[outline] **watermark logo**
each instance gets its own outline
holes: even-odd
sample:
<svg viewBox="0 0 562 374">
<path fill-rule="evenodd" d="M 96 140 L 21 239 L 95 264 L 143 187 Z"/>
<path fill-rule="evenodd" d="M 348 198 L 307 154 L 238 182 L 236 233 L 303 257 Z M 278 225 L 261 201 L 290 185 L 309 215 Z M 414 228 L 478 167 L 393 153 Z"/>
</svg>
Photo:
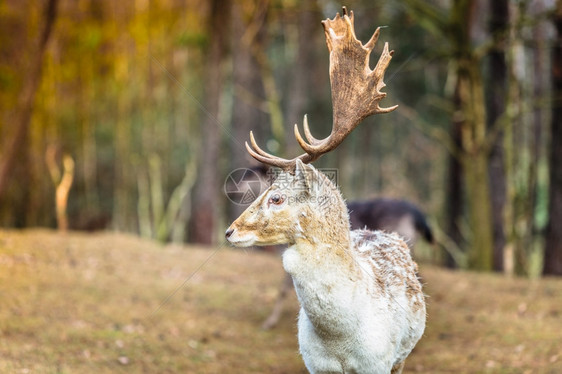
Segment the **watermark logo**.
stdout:
<svg viewBox="0 0 562 374">
<path fill-rule="evenodd" d="M 304 175 L 296 176 L 300 178 L 315 179 L 315 186 L 319 191 L 326 186 L 324 185 L 329 185 L 338 186 L 338 169 L 332 168 L 321 168 L 314 170 L 309 170 L 307 169 L 300 172 Z M 284 188 L 297 190 L 302 190 L 307 185 L 300 183 L 295 183 L 295 176 L 284 173 L 278 169 L 270 169 L 267 173 L 267 179 L 269 184 L 273 183 L 274 180 L 282 189 Z M 317 172 L 326 178 L 317 178 L 312 174 Z"/>
<path fill-rule="evenodd" d="M 248 168 L 242 168 L 233 170 L 227 177 L 224 184 L 224 190 L 225 194 L 230 201 L 235 204 L 245 206 L 249 205 L 274 182 L 282 189 L 289 189 L 296 191 L 306 188 L 306 184 L 300 183 L 295 183 L 295 176 L 291 174 L 285 173 L 278 169 L 271 168 L 265 172 Z M 317 178 L 313 176 L 299 176 L 302 178 L 307 178 L 311 177 L 315 179 L 315 188 L 319 195 L 309 196 L 308 199 L 316 199 L 319 205 L 330 203 L 330 199 L 322 196 L 321 191 L 326 187 L 332 188 L 338 185 L 338 169 L 323 169 L 315 171 L 309 170 L 303 171 L 306 173 L 316 173 L 317 171 L 324 176 Z"/>
<path fill-rule="evenodd" d="M 224 185 L 224 191 L 228 199 L 235 204 L 240 205 L 250 205 L 265 189 L 265 184 L 262 180 L 260 175 L 254 170 L 246 168 L 239 168 L 241 169 L 236 169 L 229 174 L 226 179 Z"/>
</svg>

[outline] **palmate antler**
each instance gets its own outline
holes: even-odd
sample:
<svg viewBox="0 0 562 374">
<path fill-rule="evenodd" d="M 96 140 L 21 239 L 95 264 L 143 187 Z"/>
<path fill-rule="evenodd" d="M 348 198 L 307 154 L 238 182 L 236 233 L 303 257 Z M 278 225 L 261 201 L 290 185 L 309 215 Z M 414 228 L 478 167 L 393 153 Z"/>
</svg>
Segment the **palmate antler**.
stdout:
<svg viewBox="0 0 562 374">
<path fill-rule="evenodd" d="M 284 159 L 270 154 L 262 150 L 257 144 L 251 131 L 250 136 L 251 147 L 246 141 L 246 147 L 249 153 L 260 162 L 287 170 L 293 170 L 298 158 L 304 163 L 313 162 L 322 155 L 336 148 L 353 129 L 358 126 L 361 121 L 370 115 L 390 112 L 396 109 L 398 105 L 387 108 L 380 108 L 379 103 L 387 94 L 380 91 L 386 85 L 383 81 L 385 71 L 392 57 L 393 51 L 389 51 L 387 42 L 374 70 L 369 68 L 369 57 L 380 34 L 380 28 L 377 28 L 370 40 L 364 45 L 357 39 L 354 29 L 354 20 L 353 11 L 347 14 L 347 10 L 344 6 L 342 10 L 343 17 L 338 13 L 335 18 L 322 21 L 325 33 L 327 45 L 330 52 L 330 75 L 333 109 L 333 122 L 331 134 L 327 138 L 320 140 L 313 137 L 310 131 L 306 115 L 303 122 L 304 132 L 307 142 L 302 138 L 296 123 L 294 129 L 295 136 L 299 144 L 306 153 L 292 159 Z"/>
</svg>

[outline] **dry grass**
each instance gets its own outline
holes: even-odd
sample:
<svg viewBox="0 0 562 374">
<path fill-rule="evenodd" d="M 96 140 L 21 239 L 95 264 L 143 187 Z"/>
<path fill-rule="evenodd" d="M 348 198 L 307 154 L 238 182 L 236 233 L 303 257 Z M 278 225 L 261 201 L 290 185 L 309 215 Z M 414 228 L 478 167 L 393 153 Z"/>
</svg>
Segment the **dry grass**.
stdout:
<svg viewBox="0 0 562 374">
<path fill-rule="evenodd" d="M 36 230 L 32 231 L 0 231 L 0 373 L 307 373 L 298 354 L 295 323 L 298 304 L 292 296 L 280 326 L 272 331 L 262 331 L 259 327 L 271 308 L 282 276 L 281 262 L 274 256 L 225 248 L 219 249 L 165 247 L 129 236 L 108 234 L 89 235 L 72 233 L 65 235 Z M 427 286 L 429 313 L 427 333 L 407 362 L 406 373 L 562 373 L 562 279 L 552 279 L 534 281 L 504 278 L 496 275 L 454 272 L 422 266 L 422 273 Z"/>
</svg>

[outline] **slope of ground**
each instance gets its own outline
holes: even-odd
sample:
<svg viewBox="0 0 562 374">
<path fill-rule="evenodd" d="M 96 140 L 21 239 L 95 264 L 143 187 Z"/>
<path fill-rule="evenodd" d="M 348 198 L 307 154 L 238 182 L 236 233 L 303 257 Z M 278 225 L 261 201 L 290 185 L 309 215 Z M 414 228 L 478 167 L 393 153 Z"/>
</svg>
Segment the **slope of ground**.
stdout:
<svg viewBox="0 0 562 374">
<path fill-rule="evenodd" d="M 307 373 L 297 352 L 296 327 L 297 301 L 291 296 L 279 327 L 271 331 L 262 331 L 259 327 L 272 307 L 282 275 L 281 264 L 277 256 L 222 247 L 214 249 L 164 246 L 129 236 L 103 233 L 94 235 L 71 233 L 64 235 L 44 230 L 0 231 L 0 373 Z M 426 333 L 407 362 L 405 373 L 562 373 L 562 279 L 537 280 L 509 279 L 495 275 L 447 271 L 422 265 L 422 272 L 428 296 L 428 325 Z"/>
</svg>

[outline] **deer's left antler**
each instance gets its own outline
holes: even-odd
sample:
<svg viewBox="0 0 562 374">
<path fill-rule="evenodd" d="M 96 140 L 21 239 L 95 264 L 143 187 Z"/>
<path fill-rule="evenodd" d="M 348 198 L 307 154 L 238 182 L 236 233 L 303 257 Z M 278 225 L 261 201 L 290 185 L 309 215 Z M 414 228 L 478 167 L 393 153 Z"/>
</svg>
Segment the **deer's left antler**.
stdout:
<svg viewBox="0 0 562 374">
<path fill-rule="evenodd" d="M 330 76 L 333 111 L 333 122 L 331 134 L 327 138 L 319 140 L 312 136 L 306 115 L 303 122 L 304 134 L 307 140 L 303 139 L 296 124 L 294 128 L 295 136 L 299 144 L 306 153 L 289 160 L 274 156 L 262 150 L 256 143 L 252 133 L 250 133 L 251 148 L 246 141 L 246 147 L 249 153 L 260 162 L 287 170 L 294 169 L 297 158 L 304 163 L 309 163 L 337 147 L 362 120 L 371 115 L 381 113 L 387 113 L 396 109 L 398 105 L 387 108 L 381 108 L 379 103 L 387 95 L 380 90 L 385 87 L 384 74 L 391 60 L 393 51 L 389 51 L 387 42 L 384 46 L 383 51 L 374 70 L 369 68 L 369 57 L 380 34 L 380 28 L 377 28 L 370 40 L 364 46 L 356 37 L 354 27 L 354 18 L 352 10 L 348 15 L 344 6 L 340 17 L 339 12 L 334 19 L 327 19 L 322 22 L 330 55 Z"/>
</svg>

